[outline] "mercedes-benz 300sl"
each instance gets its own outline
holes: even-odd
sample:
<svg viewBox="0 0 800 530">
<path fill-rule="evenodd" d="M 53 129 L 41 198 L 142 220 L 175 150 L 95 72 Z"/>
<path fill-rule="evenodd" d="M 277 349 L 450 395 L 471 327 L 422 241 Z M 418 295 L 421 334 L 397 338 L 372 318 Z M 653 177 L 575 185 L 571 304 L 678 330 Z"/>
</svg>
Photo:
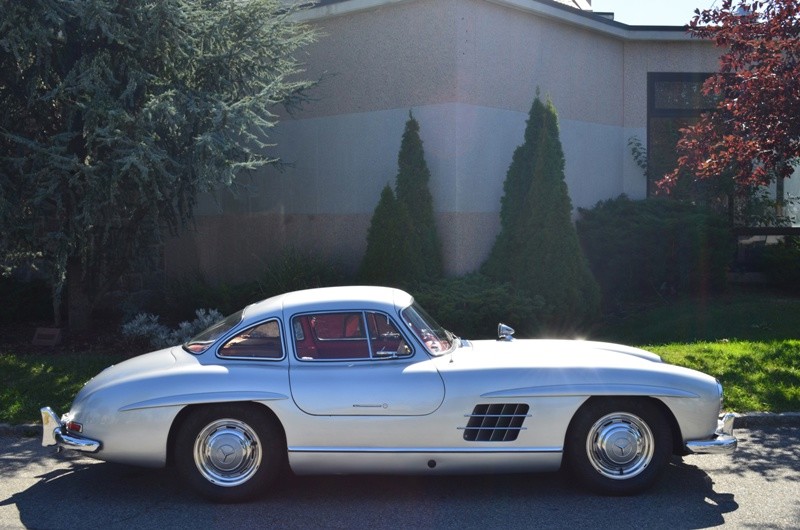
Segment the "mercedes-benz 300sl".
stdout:
<svg viewBox="0 0 800 530">
<path fill-rule="evenodd" d="M 666 363 L 654 353 L 620 345 L 587 341 L 514 339 L 511 327 L 498 325 L 498 340 L 465 340 L 442 328 L 404 291 L 378 287 L 337 287 L 293 292 L 270 298 L 232 314 L 185 344 L 142 355 L 107 368 L 82 387 L 69 411 L 60 417 L 47 406 L 42 409 L 43 445 L 80 451 L 102 460 L 154 467 L 175 466 L 188 484 L 201 494 L 217 501 L 240 501 L 269 490 L 287 468 L 297 474 L 418 474 L 495 473 L 551 471 L 565 465 L 583 485 L 602 494 L 636 494 L 652 485 L 673 455 L 734 452 L 733 415 L 720 416 L 723 387 L 711 376 Z"/>
</svg>

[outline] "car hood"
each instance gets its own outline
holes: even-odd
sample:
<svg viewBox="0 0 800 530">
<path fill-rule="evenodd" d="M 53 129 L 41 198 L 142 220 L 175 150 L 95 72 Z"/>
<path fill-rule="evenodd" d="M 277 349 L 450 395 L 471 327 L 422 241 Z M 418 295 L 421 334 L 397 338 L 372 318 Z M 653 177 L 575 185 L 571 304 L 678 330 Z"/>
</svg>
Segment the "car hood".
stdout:
<svg viewBox="0 0 800 530">
<path fill-rule="evenodd" d="M 608 366 L 610 367 L 639 365 L 643 363 L 662 363 L 661 358 L 656 354 L 637 348 L 616 344 L 602 342 L 571 340 L 521 339 L 523 340 L 503 341 L 480 340 L 468 342 L 469 346 L 460 348 L 455 352 L 466 362 L 488 363 L 495 366 L 501 365 L 527 367 L 563 366 L 586 367 Z"/>
<path fill-rule="evenodd" d="M 659 356 L 637 348 L 601 342 L 560 340 L 524 340 L 502 341 L 479 340 L 467 342 L 452 353 L 438 358 L 437 365 L 447 383 L 462 383 L 478 390 L 485 397 L 580 395 L 656 395 L 680 397 L 713 396 L 719 394 L 714 378 L 700 372 L 662 362 Z"/>
</svg>

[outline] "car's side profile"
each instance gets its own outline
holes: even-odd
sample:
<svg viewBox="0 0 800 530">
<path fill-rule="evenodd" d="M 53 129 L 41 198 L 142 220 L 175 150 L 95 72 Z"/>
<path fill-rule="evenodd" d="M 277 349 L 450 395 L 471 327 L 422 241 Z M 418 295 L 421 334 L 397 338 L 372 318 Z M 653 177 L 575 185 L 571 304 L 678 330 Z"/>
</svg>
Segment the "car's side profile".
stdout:
<svg viewBox="0 0 800 530">
<path fill-rule="evenodd" d="M 513 340 L 509 327 L 500 325 L 497 341 L 465 341 L 443 329 L 404 291 L 377 287 L 341 287 L 292 292 L 254 304 L 216 324 L 186 344 L 140 356 L 110 367 L 88 382 L 61 419 L 48 406 L 42 409 L 43 443 L 81 451 L 100 459 L 154 467 L 174 465 L 196 491 L 214 500 L 232 501 L 246 499 L 265 491 L 287 466 L 297 474 L 351 473 L 398 473 L 409 474 L 526 472 L 554 470 L 565 464 L 584 485 L 604 494 L 633 494 L 650 487 L 673 454 L 732 452 L 736 446 L 730 415 L 720 421 L 722 386 L 711 376 L 665 363 L 653 353 L 614 344 L 556 340 Z"/>
</svg>

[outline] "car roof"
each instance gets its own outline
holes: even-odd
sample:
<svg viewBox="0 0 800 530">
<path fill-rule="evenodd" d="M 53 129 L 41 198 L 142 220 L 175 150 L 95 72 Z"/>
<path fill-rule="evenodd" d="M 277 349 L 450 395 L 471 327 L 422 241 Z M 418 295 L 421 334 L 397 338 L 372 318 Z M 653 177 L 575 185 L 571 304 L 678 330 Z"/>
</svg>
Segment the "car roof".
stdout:
<svg viewBox="0 0 800 530">
<path fill-rule="evenodd" d="M 308 311 L 323 311 L 347 309 L 371 309 L 388 311 L 393 308 L 401 309 L 413 304 L 413 297 L 404 291 L 394 288 L 374 286 L 341 286 L 310 289 L 281 294 L 251 305 L 245 309 L 244 318 L 248 320 L 283 311 L 290 314 Z"/>
</svg>

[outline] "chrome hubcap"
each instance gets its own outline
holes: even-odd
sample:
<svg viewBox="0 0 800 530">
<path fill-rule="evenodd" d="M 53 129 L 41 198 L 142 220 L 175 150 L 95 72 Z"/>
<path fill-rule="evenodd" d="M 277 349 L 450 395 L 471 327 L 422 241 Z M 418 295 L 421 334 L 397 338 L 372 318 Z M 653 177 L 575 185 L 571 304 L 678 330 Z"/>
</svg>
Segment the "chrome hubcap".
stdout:
<svg viewBox="0 0 800 530">
<path fill-rule="evenodd" d="M 586 449 L 591 464 L 600 473 L 608 478 L 622 480 L 632 478 L 645 470 L 652 460 L 654 449 L 654 437 L 649 427 L 641 418 L 629 413 L 612 413 L 601 418 L 592 426 L 587 437 Z"/>
<path fill-rule="evenodd" d="M 247 424 L 238 420 L 230 419 L 220 419 L 206 426 L 197 436 L 194 447 L 194 460 L 198 470 L 209 481 L 220 486 L 231 487 L 242 484 L 251 478 L 259 468 L 262 459 L 261 444 L 255 431 Z"/>
</svg>

